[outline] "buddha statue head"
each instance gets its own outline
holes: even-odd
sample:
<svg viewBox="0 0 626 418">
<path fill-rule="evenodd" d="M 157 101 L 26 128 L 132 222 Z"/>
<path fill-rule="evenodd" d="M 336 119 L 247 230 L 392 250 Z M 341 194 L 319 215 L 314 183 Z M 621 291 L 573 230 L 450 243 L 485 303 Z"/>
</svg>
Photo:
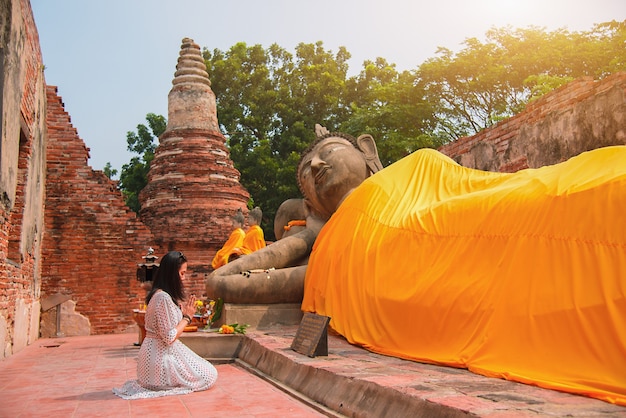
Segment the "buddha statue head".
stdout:
<svg viewBox="0 0 626 418">
<path fill-rule="evenodd" d="M 260 207 L 257 206 L 250 210 L 248 214 L 248 218 L 250 226 L 251 225 L 260 225 L 262 220 L 262 217 L 263 213 Z"/>
<path fill-rule="evenodd" d="M 241 209 L 238 209 L 234 216 L 233 214 L 232 220 L 231 218 L 232 222 L 233 229 L 240 228 L 242 228 L 245 222 L 245 219 Z"/>
<path fill-rule="evenodd" d="M 343 133 L 334 133 L 315 129 L 321 134 L 303 153 L 297 171 L 297 178 L 299 187 L 303 195 L 307 210 L 326 221 L 332 215 L 348 194 L 368 177 L 382 168 L 374 140 L 371 135 L 362 135 L 356 138 Z"/>
</svg>

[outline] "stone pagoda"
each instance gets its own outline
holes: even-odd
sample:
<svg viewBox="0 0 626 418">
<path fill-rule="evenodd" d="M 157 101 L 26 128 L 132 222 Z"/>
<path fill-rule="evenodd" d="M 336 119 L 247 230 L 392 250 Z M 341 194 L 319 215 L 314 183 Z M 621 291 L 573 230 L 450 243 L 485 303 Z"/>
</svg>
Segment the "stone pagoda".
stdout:
<svg viewBox="0 0 626 418">
<path fill-rule="evenodd" d="M 240 173 L 235 169 L 226 146 L 226 140 L 220 131 L 217 116 L 216 101 L 200 48 L 192 39 L 183 38 L 172 88 L 168 97 L 168 118 L 166 131 L 161 135 L 148 174 L 148 183 L 139 196 L 141 206 L 140 217 L 156 237 L 155 245 L 164 251 L 171 250 L 183 251 L 187 257 L 194 284 L 198 282 L 198 289 L 203 289 L 202 280 L 207 273 L 214 255 L 227 239 L 232 229 L 231 218 L 239 208 L 246 214 L 249 194 L 239 182 Z M 195 293 L 199 296 L 205 291 L 199 290 Z"/>
</svg>

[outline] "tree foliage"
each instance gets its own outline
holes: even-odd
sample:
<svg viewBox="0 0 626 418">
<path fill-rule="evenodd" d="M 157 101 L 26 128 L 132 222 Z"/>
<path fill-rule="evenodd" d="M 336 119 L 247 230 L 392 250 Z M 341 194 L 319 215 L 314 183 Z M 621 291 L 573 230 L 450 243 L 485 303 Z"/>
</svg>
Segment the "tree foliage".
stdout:
<svg viewBox="0 0 626 418">
<path fill-rule="evenodd" d="M 395 64 L 389 64 L 384 58 L 378 58 L 374 61 L 365 61 L 360 74 L 348 80 L 348 100 L 350 104 L 350 114 L 340 126 L 340 130 L 358 135 L 360 133 L 369 133 L 376 139 L 382 164 L 386 166 L 420 148 L 440 146 L 441 142 L 430 134 L 434 125 L 433 111 L 424 99 L 424 94 L 416 84 L 415 72 L 405 71 L 399 74 L 395 68 Z"/>
<path fill-rule="evenodd" d="M 349 55 L 343 48 L 336 54 L 324 50 L 322 43 L 313 44 L 301 44 L 297 46 L 295 56 L 274 43 L 266 50 L 259 45 L 248 46 L 244 43 L 238 43 L 225 52 L 217 49 L 211 52 L 205 49 L 203 53 L 217 99 L 218 116 L 221 127 L 227 138 L 231 153 L 231 157 L 241 174 L 241 182 L 264 211 L 266 220 L 273 220 L 275 211 L 285 199 L 299 195 L 296 180 L 296 168 L 300 153 L 314 137 L 314 123 L 330 124 L 336 123 L 340 113 L 339 101 L 343 93 Z M 270 225 L 266 224 L 266 234 L 273 235 Z"/>
<path fill-rule="evenodd" d="M 132 158 L 128 164 L 123 165 L 121 170 L 119 186 L 124 196 L 126 204 L 134 211 L 138 213 L 140 209 L 140 205 L 138 197 L 140 191 L 147 185 L 147 176 L 151 162 L 154 157 L 154 153 L 157 145 L 156 140 L 165 131 L 167 124 L 165 117 L 161 115 L 157 115 L 153 113 L 149 113 L 145 116 L 149 126 L 142 124 L 137 125 L 137 132 L 127 131 L 127 150 L 139 155 Z"/>
<path fill-rule="evenodd" d="M 544 29 L 535 27 L 522 29 L 494 28 L 487 32 L 485 42 L 472 38 L 466 39 L 462 50 L 456 53 L 446 48 L 439 48 L 436 56 L 423 63 L 417 70 L 418 86 L 422 88 L 428 101 L 436 112 L 437 122 L 433 135 L 450 140 L 473 134 L 521 111 L 528 102 L 576 78 L 587 76 L 601 78 L 613 72 L 623 70 L 626 62 L 624 43 L 626 35 L 626 22 L 613 22 L 595 25 L 590 32 L 570 32 L 564 29 L 548 32 Z"/>
</svg>

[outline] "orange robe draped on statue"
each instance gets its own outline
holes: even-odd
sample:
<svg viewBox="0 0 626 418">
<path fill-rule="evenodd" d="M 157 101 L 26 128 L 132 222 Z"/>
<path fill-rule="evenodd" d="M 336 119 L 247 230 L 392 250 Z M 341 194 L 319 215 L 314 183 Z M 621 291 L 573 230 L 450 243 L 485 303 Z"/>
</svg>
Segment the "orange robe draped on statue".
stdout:
<svg viewBox="0 0 626 418">
<path fill-rule="evenodd" d="M 350 342 L 379 353 L 430 363 L 466 368 L 477 373 L 598 398 L 626 406 L 626 147 L 618 146 L 586 152 L 560 164 L 512 173 L 485 172 L 462 167 L 435 150 L 420 150 L 373 175 L 349 195 L 322 230 L 315 243 L 307 269 L 302 310 L 332 317 L 330 325 Z"/>
<path fill-rule="evenodd" d="M 240 248 L 242 246 L 245 235 L 245 233 L 242 228 L 235 228 L 231 233 L 227 241 L 220 250 L 216 253 L 212 262 L 212 267 L 216 269 L 228 263 L 228 260 L 230 256 L 236 248 Z"/>
<path fill-rule="evenodd" d="M 242 246 L 241 251 L 242 254 L 249 254 L 260 249 L 265 247 L 266 245 L 262 228 L 258 225 L 252 225 L 248 230 L 245 235 Z"/>
</svg>

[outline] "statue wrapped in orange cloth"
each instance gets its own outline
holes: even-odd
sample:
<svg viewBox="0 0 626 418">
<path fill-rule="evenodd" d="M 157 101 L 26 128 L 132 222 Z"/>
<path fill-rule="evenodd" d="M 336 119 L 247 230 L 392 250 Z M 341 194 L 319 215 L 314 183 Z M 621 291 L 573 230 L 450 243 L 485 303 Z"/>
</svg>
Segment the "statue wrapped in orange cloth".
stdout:
<svg viewBox="0 0 626 418">
<path fill-rule="evenodd" d="M 245 221 L 243 215 L 240 210 L 232 217 L 232 223 L 233 229 L 228 239 L 221 249 L 217 251 L 212 261 L 212 266 L 214 270 L 228 263 L 230 258 L 233 253 L 236 253 L 237 249 L 241 248 L 244 242 L 245 234 L 243 227 Z"/>
<path fill-rule="evenodd" d="M 213 265 L 214 269 L 236 260 L 243 255 L 247 255 L 266 247 L 266 242 L 264 238 L 264 233 L 260 225 L 262 218 L 262 211 L 260 207 L 256 207 L 248 212 L 248 218 L 249 227 L 242 237 L 243 216 L 240 212 L 235 216 L 237 223 L 228 241 L 216 256 Z"/>
<path fill-rule="evenodd" d="M 465 368 L 477 373 L 593 397 L 626 406 L 626 151 L 626 146 L 615 146 L 589 151 L 556 165 L 510 173 L 486 172 L 465 168 L 435 150 L 422 149 L 371 176 L 346 196 L 318 234 L 306 270 L 302 309 L 331 317 L 330 326 L 350 342 L 378 353 L 430 363 Z M 318 163 L 305 156 L 300 170 L 308 170 L 316 188 L 340 174 L 335 165 Z M 308 199 L 312 193 L 306 185 L 301 189 Z"/>
<path fill-rule="evenodd" d="M 248 221 L 249 227 L 245 234 L 240 252 L 242 255 L 246 255 L 266 247 L 266 243 L 263 230 L 260 226 L 263 212 L 258 206 L 249 211 L 248 216 Z"/>
<path fill-rule="evenodd" d="M 214 271 L 206 281 L 207 295 L 238 303 L 281 303 L 302 300 L 302 310 L 330 316 L 332 327 L 350 342 L 376 352 L 424 362 L 466 368 L 477 373 L 594 397 L 626 406 L 626 216 L 626 146 L 614 146 L 587 152 L 557 165 L 511 173 L 493 173 L 464 168 L 435 150 L 420 150 L 382 170 L 373 137 L 324 132 L 304 153 L 298 168 L 298 182 L 305 201 L 292 203 L 294 216 L 283 219 L 307 219 L 298 231 Z M 240 273 L 254 269 L 268 269 L 267 274 L 247 276 Z"/>
</svg>

